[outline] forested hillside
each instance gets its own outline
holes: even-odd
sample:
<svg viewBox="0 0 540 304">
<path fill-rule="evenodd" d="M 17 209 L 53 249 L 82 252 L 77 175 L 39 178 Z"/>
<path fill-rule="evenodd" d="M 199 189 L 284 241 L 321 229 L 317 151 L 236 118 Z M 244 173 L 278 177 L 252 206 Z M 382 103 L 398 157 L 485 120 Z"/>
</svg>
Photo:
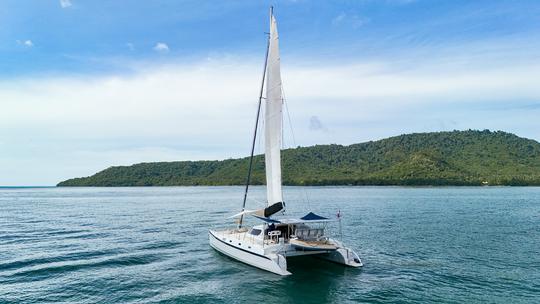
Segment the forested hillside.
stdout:
<svg viewBox="0 0 540 304">
<path fill-rule="evenodd" d="M 345 146 L 339 145 L 320 145 L 287 149 L 282 152 L 283 183 L 287 185 L 484 185 L 540 185 L 540 143 L 505 132 L 477 131 L 463 131 L 406 134 L 390 138 Z M 239 185 L 244 184 L 249 160 L 246 158 L 217 161 L 187 161 L 144 163 L 127 166 L 119 166 L 111 167 L 88 177 L 69 179 L 58 184 L 58 186 L 162 186 L 185 185 Z M 264 184 L 264 155 L 257 155 L 254 161 L 253 184 Z"/>
</svg>

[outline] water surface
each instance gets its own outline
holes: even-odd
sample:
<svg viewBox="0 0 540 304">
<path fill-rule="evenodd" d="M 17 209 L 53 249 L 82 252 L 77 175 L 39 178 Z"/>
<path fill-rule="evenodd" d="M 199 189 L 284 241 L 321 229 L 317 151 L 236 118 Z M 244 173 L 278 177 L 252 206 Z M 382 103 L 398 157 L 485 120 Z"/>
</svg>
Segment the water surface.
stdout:
<svg viewBox="0 0 540 304">
<path fill-rule="evenodd" d="M 282 277 L 236 262 L 214 251 L 208 246 L 207 230 L 231 221 L 225 217 L 238 211 L 242 196 L 243 187 L 167 187 L 163 188 L 0 188 L 0 303 L 120 302 L 125 303 L 320 303 L 325 302 L 342 303 L 355 302 L 378 303 L 436 302 L 441 303 L 540 303 L 540 188 L 472 188 L 458 187 L 434 188 L 366 187 L 285 187 L 289 215 L 302 215 L 310 209 L 322 215 L 334 216 L 339 209 L 343 215 L 343 240 L 358 252 L 365 265 L 362 269 L 353 269 L 310 258 L 288 261 L 292 276 Z M 250 207 L 256 208 L 264 198 L 264 187 L 254 187 Z M 330 229 L 337 233 L 337 224 Z"/>
</svg>

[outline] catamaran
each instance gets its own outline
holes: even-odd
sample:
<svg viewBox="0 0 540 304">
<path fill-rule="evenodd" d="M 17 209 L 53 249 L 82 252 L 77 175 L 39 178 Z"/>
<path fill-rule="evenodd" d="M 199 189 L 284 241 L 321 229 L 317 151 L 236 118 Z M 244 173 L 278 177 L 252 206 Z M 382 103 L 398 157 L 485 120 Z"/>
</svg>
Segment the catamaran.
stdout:
<svg viewBox="0 0 540 304">
<path fill-rule="evenodd" d="M 282 140 L 282 111 L 283 105 L 279 50 L 279 40 L 276 21 L 271 7 L 270 12 L 270 27 L 256 119 L 243 202 L 241 212 L 232 216 L 238 219 L 234 228 L 209 231 L 209 243 L 216 250 L 230 257 L 255 267 L 281 275 L 288 275 L 292 274 L 287 270 L 287 258 L 291 257 L 311 255 L 340 264 L 353 267 L 359 267 L 363 265 L 358 255 L 339 240 L 329 237 L 325 233 L 327 223 L 334 220 L 310 212 L 303 217 L 295 218 L 278 218 L 272 216 L 285 209 L 282 190 L 280 156 Z M 257 210 L 246 210 L 246 201 L 248 193 L 259 121 L 263 99 L 265 106 L 264 142 L 265 146 L 265 164 L 267 201 L 266 208 Z M 262 223 L 251 227 L 242 225 L 246 216 L 252 216 Z M 267 98 L 262 98 L 265 91 Z"/>
</svg>

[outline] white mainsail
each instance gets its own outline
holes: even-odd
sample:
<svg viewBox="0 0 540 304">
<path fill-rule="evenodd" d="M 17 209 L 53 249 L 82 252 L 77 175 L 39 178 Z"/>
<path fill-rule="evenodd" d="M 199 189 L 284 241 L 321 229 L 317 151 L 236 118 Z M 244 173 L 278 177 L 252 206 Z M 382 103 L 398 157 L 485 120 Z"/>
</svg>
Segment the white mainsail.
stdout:
<svg viewBox="0 0 540 304">
<path fill-rule="evenodd" d="M 267 59 L 267 69 L 265 113 L 265 159 L 268 206 L 283 201 L 282 194 L 280 154 L 282 135 L 282 87 L 280 71 L 279 41 L 276 21 L 272 13 L 270 19 L 270 24 L 269 51 Z"/>
</svg>

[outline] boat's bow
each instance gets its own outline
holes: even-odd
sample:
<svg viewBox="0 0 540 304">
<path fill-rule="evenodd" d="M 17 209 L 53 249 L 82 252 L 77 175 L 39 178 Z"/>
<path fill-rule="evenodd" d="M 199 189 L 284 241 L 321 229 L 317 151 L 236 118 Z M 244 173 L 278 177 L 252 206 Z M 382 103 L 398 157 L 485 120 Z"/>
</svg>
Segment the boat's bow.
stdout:
<svg viewBox="0 0 540 304">
<path fill-rule="evenodd" d="M 277 252 L 266 252 L 262 245 L 258 243 L 256 238 L 250 238 L 245 231 L 241 232 L 233 230 L 215 231 L 210 229 L 209 234 L 209 242 L 212 247 L 218 251 L 230 257 L 247 264 L 255 267 L 281 275 L 290 275 L 291 273 L 287 271 L 287 261 L 284 255 L 280 254 Z"/>
</svg>

